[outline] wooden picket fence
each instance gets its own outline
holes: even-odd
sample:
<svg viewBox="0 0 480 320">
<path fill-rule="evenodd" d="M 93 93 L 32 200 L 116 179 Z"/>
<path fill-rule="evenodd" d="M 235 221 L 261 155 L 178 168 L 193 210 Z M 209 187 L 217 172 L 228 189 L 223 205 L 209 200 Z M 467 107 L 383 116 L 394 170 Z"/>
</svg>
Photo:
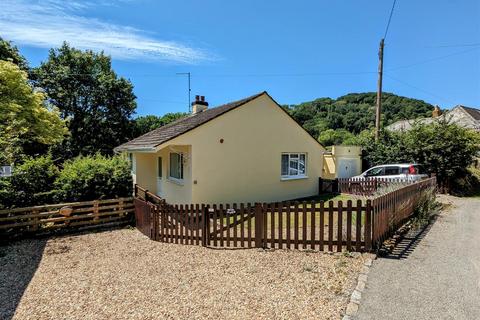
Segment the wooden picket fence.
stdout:
<svg viewBox="0 0 480 320">
<path fill-rule="evenodd" d="M 278 248 L 307 249 L 323 251 L 369 251 L 372 247 L 372 208 L 370 200 L 327 202 L 321 201 L 285 202 L 271 203 L 211 205 L 200 204 L 192 205 L 174 205 L 168 204 L 160 198 L 137 186 L 137 196 L 135 200 L 137 229 L 154 240 L 171 243 L 233 248 Z"/>
<path fill-rule="evenodd" d="M 370 251 L 380 246 L 381 242 L 403 222 L 412 215 L 421 191 L 437 185 L 434 177 L 407 186 L 373 199 L 341 202 L 325 201 L 232 204 L 206 205 L 207 204 L 172 205 L 138 186 L 135 187 L 137 197 L 135 201 L 137 228 L 152 239 L 162 242 L 224 248 L 275 248 L 308 249 L 322 251 Z"/>
<path fill-rule="evenodd" d="M 431 189 L 435 190 L 437 186 L 436 178 L 432 177 L 403 187 L 377 197 L 373 199 L 372 204 L 374 213 L 373 216 L 373 223 L 372 236 L 373 242 L 379 245 L 387 238 L 393 234 L 414 212 L 415 207 L 420 198 L 426 190 Z"/>
<path fill-rule="evenodd" d="M 0 239 L 6 239 L 28 234 L 33 234 L 37 235 L 50 233 L 57 230 L 77 230 L 81 228 L 95 226 L 104 226 L 118 224 L 131 223 L 134 210 L 133 198 L 119 198 L 115 199 L 100 200 L 46 205 L 11 209 L 0 210 Z"/>
</svg>

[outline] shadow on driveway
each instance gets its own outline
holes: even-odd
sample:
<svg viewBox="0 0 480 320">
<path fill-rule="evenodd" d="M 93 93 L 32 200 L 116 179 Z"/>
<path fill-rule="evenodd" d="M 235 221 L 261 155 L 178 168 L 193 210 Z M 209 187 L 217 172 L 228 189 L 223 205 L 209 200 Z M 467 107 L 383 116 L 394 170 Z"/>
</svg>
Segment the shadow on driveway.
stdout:
<svg viewBox="0 0 480 320">
<path fill-rule="evenodd" d="M 39 265 L 43 255 L 46 244 L 48 239 L 29 239 L 12 242 L 0 245 L 0 319 L 12 319 L 16 309 L 24 293 L 35 273 Z"/>
<path fill-rule="evenodd" d="M 392 259 L 396 260 L 407 259 L 410 255 L 415 249 L 421 241 L 428 233 L 437 219 L 437 216 L 435 215 L 430 222 L 430 223 L 422 228 L 416 230 L 412 229 L 408 231 L 396 245 L 392 252 L 385 255 L 380 258 L 387 259 Z"/>
</svg>

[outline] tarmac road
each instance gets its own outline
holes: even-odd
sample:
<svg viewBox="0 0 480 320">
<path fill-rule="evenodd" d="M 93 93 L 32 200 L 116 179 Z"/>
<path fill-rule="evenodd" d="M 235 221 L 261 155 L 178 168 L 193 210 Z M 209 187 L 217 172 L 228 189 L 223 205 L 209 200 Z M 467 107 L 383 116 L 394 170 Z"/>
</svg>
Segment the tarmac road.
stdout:
<svg viewBox="0 0 480 320">
<path fill-rule="evenodd" d="M 385 320 L 389 319 L 402 320 L 453 319 L 457 320 L 468 319 L 480 319 L 480 199 L 447 197 L 443 196 L 440 201 L 452 203 L 452 208 L 441 213 L 436 221 L 416 239 L 404 239 L 390 256 L 375 260 L 369 274 L 366 288 L 363 294 L 357 318 L 363 320 Z"/>
</svg>

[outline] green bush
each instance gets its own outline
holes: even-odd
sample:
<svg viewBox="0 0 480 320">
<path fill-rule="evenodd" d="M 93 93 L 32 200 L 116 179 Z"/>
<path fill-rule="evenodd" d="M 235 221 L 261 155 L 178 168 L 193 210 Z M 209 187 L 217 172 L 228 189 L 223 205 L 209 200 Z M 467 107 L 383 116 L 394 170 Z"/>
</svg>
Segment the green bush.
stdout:
<svg viewBox="0 0 480 320">
<path fill-rule="evenodd" d="M 54 199 L 53 195 L 56 191 L 51 189 L 53 189 L 54 183 L 59 175 L 59 171 L 53 162 L 52 157 L 48 155 L 35 158 L 28 158 L 21 164 L 15 167 L 12 175 L 9 179 L 5 179 L 1 185 L 6 198 L 6 202 L 9 207 L 13 206 L 17 207 L 37 205 L 38 204 L 51 203 Z"/>
<path fill-rule="evenodd" d="M 472 164 L 480 149 L 480 135 L 472 130 L 467 129 L 442 121 L 437 121 L 427 125 L 417 124 L 410 130 L 405 132 L 395 132 L 385 131 L 381 132 L 380 139 L 376 142 L 372 131 L 365 131 L 358 135 L 355 142 L 362 146 L 365 154 L 364 158 L 370 166 L 392 163 L 413 162 L 423 164 L 427 171 L 436 175 L 439 186 L 450 191 L 455 179 L 467 177 L 467 168 Z M 466 188 L 469 183 L 465 183 Z"/>
<path fill-rule="evenodd" d="M 451 188 L 451 194 L 458 196 L 480 196 L 480 169 L 471 166 L 462 174 L 458 175 L 453 181 Z"/>
<path fill-rule="evenodd" d="M 83 201 L 97 199 L 104 199 L 130 196 L 132 191 L 132 180 L 128 160 L 120 156 L 106 157 L 99 154 L 92 156 L 80 156 L 74 159 L 64 162 L 64 167 L 55 183 L 55 185 L 58 190 L 58 201 Z"/>
<path fill-rule="evenodd" d="M 9 207 L 12 205 L 13 199 L 13 194 L 11 186 L 11 181 L 10 177 L 3 177 L 1 178 L 0 179 L 0 209 L 4 209 Z"/>
<path fill-rule="evenodd" d="M 440 206 L 439 202 L 437 202 L 436 197 L 436 191 L 433 187 L 422 191 L 414 207 L 413 226 L 419 228 L 424 226 L 428 224 L 432 218 L 436 211 Z"/>
</svg>

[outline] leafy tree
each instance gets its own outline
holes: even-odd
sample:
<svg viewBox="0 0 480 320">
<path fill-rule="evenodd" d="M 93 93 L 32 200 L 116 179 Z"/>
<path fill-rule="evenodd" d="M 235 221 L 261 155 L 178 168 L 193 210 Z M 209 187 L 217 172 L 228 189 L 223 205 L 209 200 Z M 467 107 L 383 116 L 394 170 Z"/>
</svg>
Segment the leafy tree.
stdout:
<svg viewBox="0 0 480 320">
<path fill-rule="evenodd" d="M 350 144 L 350 142 L 354 141 L 354 135 L 348 131 L 344 129 L 332 130 L 334 129 L 328 129 L 321 132 L 318 138 L 318 140 L 322 145 L 326 146 L 346 144 Z"/>
<path fill-rule="evenodd" d="M 134 120 L 134 124 L 133 137 L 137 137 L 155 129 L 165 125 L 178 119 L 186 116 L 187 113 L 176 112 L 178 113 L 168 113 L 162 116 L 149 115 L 145 116 L 140 116 Z"/>
<path fill-rule="evenodd" d="M 444 121 L 439 121 L 427 125 L 417 124 L 410 130 L 405 132 L 395 132 L 383 131 L 378 142 L 375 141 L 373 131 L 364 131 L 356 138 L 355 143 L 361 145 L 364 151 L 364 158 L 370 166 L 382 164 L 405 162 L 415 162 L 425 165 L 425 169 L 431 173 L 436 173 L 438 184 L 448 189 L 455 179 L 465 177 L 468 173 L 467 168 L 471 165 L 480 151 L 480 134 L 472 130 L 466 129 Z"/>
<path fill-rule="evenodd" d="M 21 69 L 25 71 L 28 70 L 28 65 L 27 61 L 19 52 L 18 48 L 15 46 L 9 41 L 5 40 L 1 37 L 0 38 L 0 60 L 9 61 L 17 65 Z"/>
<path fill-rule="evenodd" d="M 409 162 L 414 161 L 406 151 L 404 133 L 395 132 L 384 130 L 381 132 L 379 140 L 375 142 L 374 130 L 365 130 L 358 135 L 353 139 L 352 144 L 358 145 L 362 146 L 363 152 L 363 160 L 367 162 L 368 167 L 384 164 L 393 163 Z"/>
<path fill-rule="evenodd" d="M 441 121 L 428 125 L 417 125 L 405 133 L 405 146 L 411 159 L 419 163 L 425 164 L 428 170 L 435 173 L 440 184 L 448 188 L 453 180 L 457 177 L 465 176 L 467 173 L 467 169 L 472 163 L 480 151 L 480 134 L 472 130 L 462 128 L 455 124 L 452 124 L 445 121 Z"/>
<path fill-rule="evenodd" d="M 82 156 L 69 160 L 64 163 L 64 167 L 55 183 L 59 196 L 59 201 L 81 201 L 97 199 L 104 199 L 130 196 L 132 192 L 132 180 L 129 161 L 125 158 L 121 156 L 106 157 L 100 154 L 89 156 Z"/>
<path fill-rule="evenodd" d="M 63 144 L 61 149 L 53 152 L 59 153 L 62 158 L 70 158 L 80 154 L 88 155 L 98 152 L 105 154 L 112 154 L 114 147 L 124 142 L 130 138 L 132 129 L 130 119 L 136 108 L 135 96 L 133 92 L 133 86 L 130 81 L 116 75 L 111 66 L 111 58 L 102 53 L 96 53 L 90 50 L 84 51 L 75 49 L 64 43 L 60 48 L 50 50 L 48 59 L 35 69 L 32 75 L 38 85 L 44 89 L 50 102 L 60 109 L 63 118 L 68 119 L 68 125 L 71 135 Z"/>
<path fill-rule="evenodd" d="M 34 146 L 47 146 L 61 142 L 68 132 L 64 122 L 60 118 L 58 110 L 54 107 L 46 106 L 44 102 L 44 94 L 38 91 L 34 90 L 28 82 L 26 72 L 22 71 L 19 67 L 11 62 L 5 61 L 0 61 L 0 163 L 11 163 L 21 158 L 26 151 L 35 149 Z"/>
</svg>

